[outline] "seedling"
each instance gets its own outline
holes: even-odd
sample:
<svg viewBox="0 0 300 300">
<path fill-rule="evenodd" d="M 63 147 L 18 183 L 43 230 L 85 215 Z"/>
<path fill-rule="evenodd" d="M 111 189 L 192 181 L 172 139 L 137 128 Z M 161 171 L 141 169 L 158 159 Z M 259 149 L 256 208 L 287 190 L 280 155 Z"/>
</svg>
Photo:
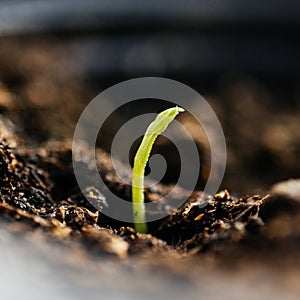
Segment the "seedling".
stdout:
<svg viewBox="0 0 300 300">
<path fill-rule="evenodd" d="M 145 214 L 144 193 L 144 180 L 145 168 L 151 152 L 154 143 L 158 135 L 165 131 L 167 127 L 174 119 L 179 113 L 184 111 L 184 109 L 176 106 L 177 107 L 170 108 L 158 114 L 155 120 L 149 125 L 147 129 L 140 145 L 135 156 L 134 161 L 133 171 L 132 178 L 132 194 L 133 212 L 135 228 L 136 231 L 142 233 L 147 233 L 147 227 Z"/>
</svg>

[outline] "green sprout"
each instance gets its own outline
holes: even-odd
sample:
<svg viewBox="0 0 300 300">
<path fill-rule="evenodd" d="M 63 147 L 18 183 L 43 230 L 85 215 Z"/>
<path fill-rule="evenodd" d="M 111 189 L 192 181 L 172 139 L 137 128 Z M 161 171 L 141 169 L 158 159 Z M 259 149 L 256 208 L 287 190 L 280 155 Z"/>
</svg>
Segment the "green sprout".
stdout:
<svg viewBox="0 0 300 300">
<path fill-rule="evenodd" d="M 165 131 L 168 126 L 174 119 L 179 113 L 184 111 L 184 109 L 176 106 L 177 107 L 170 108 L 158 114 L 155 120 L 149 125 L 147 129 L 140 145 L 135 156 L 134 161 L 132 180 L 132 191 L 133 213 L 135 228 L 136 231 L 142 233 L 147 233 L 147 227 L 145 214 L 144 193 L 144 180 L 145 168 L 151 152 L 154 143 L 158 135 Z"/>
</svg>

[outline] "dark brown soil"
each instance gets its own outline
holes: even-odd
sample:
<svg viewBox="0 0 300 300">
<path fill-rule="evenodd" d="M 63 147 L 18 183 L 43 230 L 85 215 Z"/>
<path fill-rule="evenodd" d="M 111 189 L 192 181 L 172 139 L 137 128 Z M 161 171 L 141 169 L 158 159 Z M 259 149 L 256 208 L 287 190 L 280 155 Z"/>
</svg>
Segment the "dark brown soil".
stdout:
<svg viewBox="0 0 300 300">
<path fill-rule="evenodd" d="M 293 153 L 282 153 L 286 145 L 296 139 L 299 130 L 280 135 L 276 145 L 269 122 L 276 126 L 280 133 L 283 129 L 284 118 L 277 119 L 261 105 L 256 94 L 264 94 L 258 87 L 240 83 L 226 91 L 229 98 L 239 89 L 249 96 L 241 105 L 233 104 L 234 113 L 230 113 L 220 106 L 215 105 L 222 113 L 231 115 L 225 126 L 228 131 L 235 124 L 244 124 L 251 121 L 245 111 L 249 112 L 252 106 L 260 116 L 264 133 L 256 139 L 254 131 L 247 132 L 251 145 L 238 143 L 246 130 L 243 125 L 237 130 L 233 145 L 229 150 L 229 169 L 224 183 L 230 187 L 243 185 L 246 191 L 263 183 L 261 196 L 254 192 L 247 196 L 231 193 L 225 188 L 215 195 L 205 195 L 199 190 L 192 193 L 184 204 L 178 207 L 190 192 L 177 188 L 176 197 L 168 199 L 154 212 L 158 214 L 168 212 L 168 216 L 149 224 L 149 234 L 140 234 L 135 232 L 132 224 L 127 224 L 108 218 L 104 212 L 110 205 L 110 199 L 106 195 L 107 188 L 130 202 L 132 190 L 120 180 L 113 170 L 109 155 L 100 147 L 96 151 L 98 170 L 105 183 L 98 191 L 94 186 L 94 178 L 89 178 L 89 187 L 81 193 L 78 187 L 72 169 L 71 135 L 77 117 L 84 106 L 80 99 L 83 92 L 79 78 L 70 78 L 68 74 L 62 71 L 58 79 L 49 66 L 55 58 L 59 61 L 65 54 L 55 42 L 49 54 L 41 43 L 36 55 L 30 54 L 30 47 L 20 49 L 16 44 L 6 41 L 6 47 L 1 48 L 0 57 L 6 58 L 1 62 L 5 81 L 11 85 L 0 84 L 0 222 L 5 231 L 24 237 L 30 237 L 34 246 L 49 244 L 65 251 L 61 258 L 63 264 L 69 250 L 75 251 L 68 262 L 72 267 L 88 268 L 92 262 L 104 256 L 120 263 L 127 262 L 144 270 L 165 270 L 183 280 L 195 281 L 198 274 L 205 277 L 212 269 L 222 273 L 230 269 L 256 274 L 256 266 L 266 271 L 266 277 L 286 280 L 285 287 L 299 293 L 299 286 L 294 278 L 299 278 L 300 257 L 299 253 L 300 241 L 300 213 L 299 180 L 285 182 L 268 190 L 265 186 L 269 183 L 267 165 L 254 171 L 251 162 L 259 157 L 278 158 L 277 164 L 282 167 L 282 178 L 289 178 L 288 174 L 297 174 L 299 165 Z M 146 201 L 155 201 L 173 189 L 172 184 L 159 184 L 155 188 L 145 190 Z M 298 111 L 289 119 L 289 112 L 282 112 L 293 128 L 298 124 Z M 84 164 L 88 164 L 85 158 L 86 152 L 90 150 L 83 145 L 78 155 Z M 16 69 L 12 69 L 10 62 L 19 55 L 23 57 Z M 72 109 L 57 111 L 57 106 L 67 106 L 71 100 Z M 247 161 L 245 174 L 244 166 L 238 165 L 239 161 Z M 122 171 L 130 178 L 130 171 L 123 167 Z M 255 180 L 247 182 L 251 175 Z M 280 271 L 282 276 L 272 274 Z M 44 69 L 45 75 L 38 71 Z M 293 151 L 298 148 L 297 142 Z"/>
<path fill-rule="evenodd" d="M 70 143 L 64 142 L 47 143 L 42 147 L 29 149 L 24 146 L 13 150 L 9 147 L 7 142 L 1 142 L 1 210 L 6 214 L 40 227 L 46 231 L 58 235 L 73 237 L 84 239 L 88 237 L 93 240 L 100 240 L 99 235 L 102 231 L 106 235 L 110 233 L 112 239 L 120 240 L 119 235 L 126 244 L 125 250 L 131 252 L 142 251 L 153 246 L 158 247 L 167 244 L 173 247 L 187 252 L 197 247 L 198 251 L 206 251 L 210 245 L 219 240 L 239 240 L 246 236 L 247 232 L 258 231 L 264 224 L 259 215 L 260 206 L 266 201 L 267 197 L 263 198 L 257 196 L 240 198 L 232 197 L 226 189 L 213 197 L 206 194 L 203 198 L 202 192 L 194 192 L 181 208 L 176 209 L 177 201 L 186 197 L 187 191 L 177 189 L 176 193 L 177 199 L 170 199 L 168 204 L 160 206 L 160 210 L 168 209 L 170 213 L 168 217 L 150 224 L 150 231 L 153 235 L 137 235 L 130 224 L 125 224 L 109 218 L 105 215 L 105 210 L 110 204 L 108 199 L 104 199 L 102 193 L 105 195 L 105 186 L 101 192 L 92 187 L 93 181 L 91 177 L 91 187 L 86 191 L 88 200 L 78 190 L 72 168 Z M 131 195 L 130 186 L 124 185 L 114 172 L 108 155 L 98 149 L 97 154 L 99 172 L 107 186 L 110 190 L 130 200 Z M 149 189 L 145 191 L 146 200 L 153 201 L 160 198 L 173 187 L 158 185 L 154 191 Z M 98 211 L 90 204 L 97 201 Z M 160 238 L 163 242 L 157 242 L 156 238 Z M 82 153 L 86 153 L 87 149 L 83 149 Z M 109 229 L 103 231 L 103 227 Z"/>
</svg>

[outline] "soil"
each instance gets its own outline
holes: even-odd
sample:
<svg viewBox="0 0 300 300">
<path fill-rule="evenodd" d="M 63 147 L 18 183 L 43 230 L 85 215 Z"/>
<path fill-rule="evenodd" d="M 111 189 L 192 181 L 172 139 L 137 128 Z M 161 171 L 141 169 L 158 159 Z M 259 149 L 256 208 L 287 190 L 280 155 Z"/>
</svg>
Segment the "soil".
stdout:
<svg viewBox="0 0 300 300">
<path fill-rule="evenodd" d="M 149 234 L 136 233 L 132 224 L 119 222 L 106 216 L 105 211 L 110 205 L 110 199 L 106 195 L 107 189 L 129 201 L 131 197 L 130 186 L 123 183 L 115 173 L 109 156 L 100 146 L 96 151 L 98 171 L 106 184 L 99 190 L 94 186 L 94 178 L 89 178 L 89 187 L 81 193 L 73 173 L 70 133 L 73 123 L 84 105 L 79 100 L 81 91 L 74 78 L 70 79 L 64 72 L 60 76 L 66 76 L 59 82 L 69 82 L 59 105 L 63 105 L 71 99 L 74 104 L 72 111 L 56 113 L 55 107 L 58 103 L 54 78 L 45 78 L 38 73 L 27 74 L 26 83 L 22 67 L 26 70 L 26 59 L 17 71 L 6 68 L 7 82 L 12 82 L 15 75 L 15 88 L 2 84 L 0 92 L 0 215 L 1 229 L 23 239 L 29 239 L 31 244 L 41 249 L 42 253 L 60 249 L 57 259 L 61 265 L 79 271 L 86 271 L 92 288 L 96 285 L 91 276 L 95 272 L 101 272 L 101 263 L 113 262 L 111 268 L 124 272 L 118 266 L 126 266 L 139 274 L 145 271 L 150 273 L 145 278 L 151 277 L 151 272 L 165 272 L 162 278 L 171 276 L 173 282 L 187 282 L 185 287 L 192 283 L 195 293 L 202 292 L 194 288 L 198 277 L 205 282 L 230 274 L 238 283 L 238 273 L 249 283 L 251 277 L 262 278 L 269 287 L 276 285 L 278 298 L 287 293 L 292 297 L 300 292 L 298 282 L 300 274 L 300 232 L 299 228 L 300 214 L 299 180 L 286 181 L 258 195 L 254 193 L 245 196 L 230 192 L 225 188 L 214 195 L 205 195 L 200 191 L 195 190 L 181 206 L 177 206 L 190 192 L 177 187 L 175 197 L 167 200 L 153 213 L 169 215 L 149 224 Z M 169 192 L 174 186 L 170 183 L 156 186 L 145 190 L 146 201 L 155 201 Z M 77 158 L 84 164 L 90 164 L 86 159 L 87 147 L 83 144 Z M 45 100 L 37 100 L 44 88 L 49 86 L 53 87 Z M 47 56 L 34 56 L 36 64 L 48 65 Z M 265 148 L 280 153 L 280 147 L 272 146 L 271 138 Z M 123 172 L 130 178 L 131 172 L 119 162 Z M 241 158 L 247 157 L 246 150 L 241 149 Z M 2 57 L 9 54 L 2 48 Z M 189 294 L 189 290 L 184 290 L 185 295 Z M 44 122 L 45 110 L 48 114 Z M 260 291 L 266 300 L 264 292 Z M 260 177 L 259 171 L 255 176 Z"/>
</svg>

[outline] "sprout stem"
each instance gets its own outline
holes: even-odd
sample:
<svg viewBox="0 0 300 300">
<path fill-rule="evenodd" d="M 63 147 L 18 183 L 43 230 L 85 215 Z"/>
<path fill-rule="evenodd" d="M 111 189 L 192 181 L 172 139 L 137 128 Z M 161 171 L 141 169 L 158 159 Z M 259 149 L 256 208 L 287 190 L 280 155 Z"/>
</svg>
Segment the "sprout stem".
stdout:
<svg viewBox="0 0 300 300">
<path fill-rule="evenodd" d="M 158 135 L 162 133 L 172 121 L 179 113 L 184 111 L 184 109 L 176 106 L 177 107 L 170 108 L 158 114 L 156 118 L 148 127 L 140 145 L 135 156 L 134 161 L 132 180 L 132 191 L 133 213 L 135 228 L 136 231 L 142 233 L 147 233 L 147 227 L 145 214 L 144 191 L 144 178 L 145 168 L 151 152 L 154 143 Z"/>
</svg>

